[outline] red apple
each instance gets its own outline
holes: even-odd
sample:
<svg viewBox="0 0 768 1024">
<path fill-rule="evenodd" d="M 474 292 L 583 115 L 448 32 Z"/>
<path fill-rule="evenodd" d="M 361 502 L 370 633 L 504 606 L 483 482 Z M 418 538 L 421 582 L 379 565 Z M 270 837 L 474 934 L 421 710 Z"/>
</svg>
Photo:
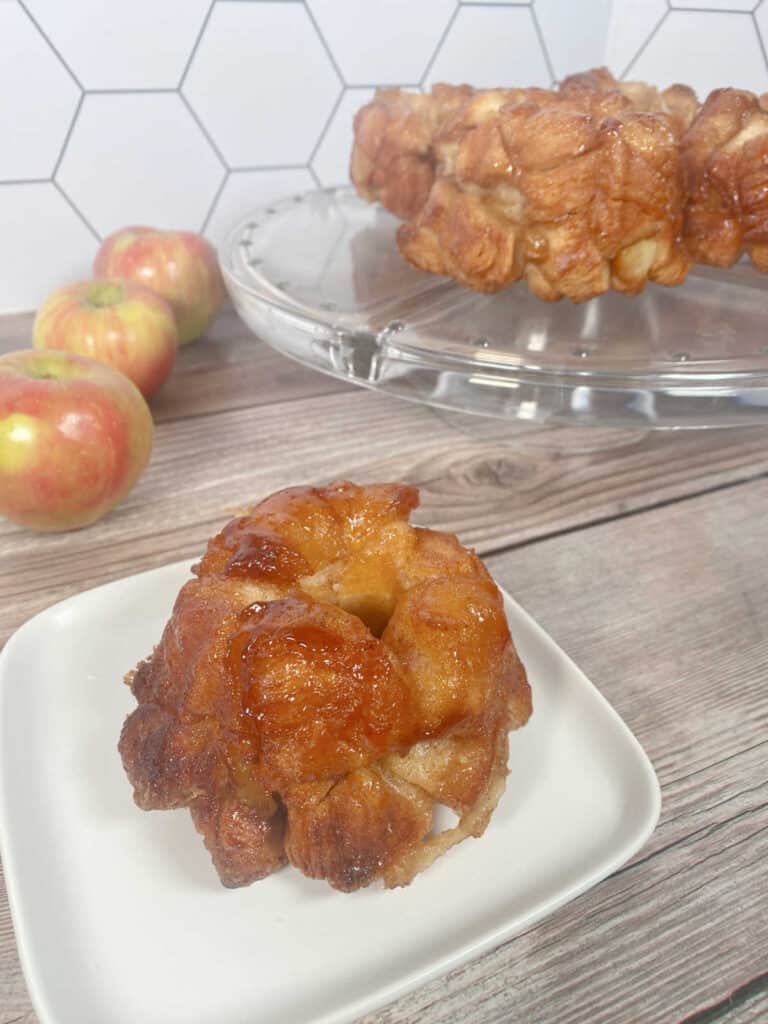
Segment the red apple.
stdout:
<svg viewBox="0 0 768 1024">
<path fill-rule="evenodd" d="M 68 352 L 29 349 L 0 356 L 0 515 L 22 525 L 46 531 L 65 530 L 84 526 L 100 518 L 128 494 L 148 462 L 152 446 L 154 422 L 142 394 L 128 378 L 103 363 Z"/>
<path fill-rule="evenodd" d="M 198 338 L 210 325 L 219 311 L 224 300 L 225 290 L 215 250 L 204 238 L 191 232 L 158 230 L 147 227 L 127 227 L 112 234 L 103 241 L 94 263 L 95 274 L 99 277 L 127 279 L 145 285 L 167 300 L 175 311 L 180 344 L 186 344 Z"/>
<path fill-rule="evenodd" d="M 130 378 L 147 398 L 151 396 L 167 378 L 174 364 L 178 345 L 178 334 L 172 309 L 166 301 L 147 288 L 128 281 L 93 280 L 74 284 L 60 289 L 47 298 L 38 311 L 33 330 L 34 348 L 63 350 L 94 358 L 112 366 Z"/>
</svg>

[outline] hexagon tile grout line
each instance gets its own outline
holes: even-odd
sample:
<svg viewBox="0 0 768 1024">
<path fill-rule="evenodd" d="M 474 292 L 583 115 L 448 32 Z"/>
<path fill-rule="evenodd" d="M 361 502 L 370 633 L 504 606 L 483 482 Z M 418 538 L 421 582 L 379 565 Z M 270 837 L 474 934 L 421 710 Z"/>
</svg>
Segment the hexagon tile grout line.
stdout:
<svg viewBox="0 0 768 1024">
<path fill-rule="evenodd" d="M 120 225 L 117 208 L 125 205 L 124 198 L 108 200 L 93 167 L 94 153 L 87 148 L 96 146 L 96 162 L 107 160 L 112 171 L 115 157 L 103 139 L 104 118 L 109 118 L 110 101 L 120 102 L 117 110 L 128 113 L 128 126 L 137 138 L 143 137 L 137 122 L 147 103 L 155 106 L 164 124 L 163 132 L 154 135 L 154 143 L 167 158 L 170 137 L 174 137 L 174 145 L 191 148 L 198 156 L 193 165 L 195 171 L 192 191 L 178 199 L 178 190 L 169 206 L 163 198 L 162 182 L 154 181 L 148 195 L 129 184 L 127 203 L 133 210 L 122 214 L 129 220 L 147 220 L 153 217 L 169 221 L 160 226 L 173 227 L 172 221 L 184 222 L 190 226 L 200 224 L 208 214 L 211 200 L 226 180 L 228 168 L 208 139 L 197 118 L 177 90 L 159 90 L 142 93 L 129 93 L 119 90 L 96 93 L 86 93 L 80 114 L 63 153 L 54 184 L 97 239 Z M 133 166 L 136 173 L 145 173 L 146 152 Z M 130 173 L 120 164 L 120 174 Z"/>
<path fill-rule="evenodd" d="M 201 40 L 209 22 L 215 5 L 218 0 L 211 0 L 209 6 L 193 44 L 177 84 L 177 88 L 181 94 L 182 89 L 193 60 L 197 52 Z"/>
<path fill-rule="evenodd" d="M 767 68 L 768 68 L 768 51 L 766 48 L 766 42 L 764 39 L 756 14 L 758 8 L 755 8 L 750 14 L 757 37 L 760 48 Z"/>
<path fill-rule="evenodd" d="M 0 187 L 5 186 L 31 185 L 38 184 L 53 184 L 53 179 L 49 176 L 47 177 L 34 177 L 14 179 L 4 179 L 0 180 Z"/>
<path fill-rule="evenodd" d="M 674 68 L 675 77 L 691 86 L 703 101 L 712 89 L 728 85 L 734 88 L 749 90 L 759 95 L 768 91 L 768 70 L 764 43 L 756 27 L 761 19 L 759 14 L 756 19 L 749 10 L 727 11 L 711 9 L 676 8 L 667 12 L 665 19 L 642 54 L 632 64 L 632 76 L 653 82 L 669 73 L 668 69 Z M 697 39 L 695 49 L 686 45 L 691 38 Z"/>
<path fill-rule="evenodd" d="M 457 18 L 462 5 L 458 2 L 442 33 L 419 81 L 419 88 L 424 91 L 425 82 L 440 51 L 451 29 Z"/>
<path fill-rule="evenodd" d="M 223 173 L 221 180 L 214 192 L 212 199 L 199 227 L 196 233 L 203 234 L 210 219 L 215 209 L 219 199 L 230 177 L 232 172 L 229 168 L 225 167 Z"/>
<path fill-rule="evenodd" d="M 550 56 L 538 18 L 536 14 L 535 3 L 530 4 L 531 17 L 539 43 L 551 80 L 553 87 L 556 83 L 557 79 L 553 63 Z"/>
<path fill-rule="evenodd" d="M 230 169 L 226 169 L 223 178 L 213 196 L 198 233 L 204 234 L 207 229 L 221 196 L 232 173 Z"/>
<path fill-rule="evenodd" d="M 59 50 L 53 43 L 46 32 L 42 27 L 37 19 L 33 16 L 24 0 L 16 0 L 16 2 L 40 35 L 79 89 L 83 94 L 84 90 L 84 86 L 68 63 L 63 57 Z"/>
<path fill-rule="evenodd" d="M 119 94 L 123 95 L 140 94 L 162 94 L 177 93 L 179 90 L 175 87 L 129 87 L 121 88 L 117 87 L 113 88 L 88 88 L 84 90 L 84 94 L 89 95 L 106 95 Z"/>
<path fill-rule="evenodd" d="M 347 87 L 343 87 L 339 95 L 322 128 L 321 132 L 310 153 L 306 165 L 309 170 L 317 153 L 344 98 Z"/>
<path fill-rule="evenodd" d="M 46 170 L 48 174 L 32 173 L 23 173 L 7 177 L 0 177 L 0 185 L 5 184 L 41 183 L 52 180 L 61 155 L 61 149 L 66 143 L 81 106 L 84 93 L 82 84 L 62 55 L 22 0 L 15 0 L 11 11 L 17 11 L 22 23 L 27 25 L 33 37 L 39 41 L 43 50 L 50 59 L 53 66 L 59 70 L 65 81 L 69 79 L 73 93 L 72 101 L 74 105 L 67 119 L 67 113 L 60 111 L 64 116 L 61 123 L 66 125 L 62 142 L 58 152 L 52 160 L 48 157 L 44 165 L 34 169 L 41 171 Z M 46 109 L 45 129 L 48 136 L 52 135 L 50 120 L 51 116 L 50 105 Z"/>
<path fill-rule="evenodd" d="M 305 170 L 309 173 L 318 187 L 323 187 L 312 167 L 308 164 L 296 164 L 294 165 L 263 165 L 244 167 L 228 168 L 223 179 L 213 196 L 199 233 L 204 234 L 208 229 L 227 184 L 233 175 L 264 172 L 277 172 Z"/>
<path fill-rule="evenodd" d="M 57 180 L 52 179 L 51 183 L 56 190 L 70 207 L 81 222 L 93 236 L 97 242 L 102 242 L 102 236 L 80 209 Z"/>
<path fill-rule="evenodd" d="M 710 13 L 730 15 L 746 15 L 753 14 L 761 5 L 764 0 L 757 0 L 754 7 L 748 8 L 723 8 L 708 6 L 698 7 L 694 6 L 690 6 L 686 3 L 681 4 L 677 4 L 672 0 L 667 0 L 667 5 L 669 10 L 674 12 L 697 13 L 709 14 Z"/>
<path fill-rule="evenodd" d="M 376 82 L 357 83 L 353 84 L 345 83 L 345 90 L 350 89 L 410 89 L 417 90 L 421 88 L 421 81 L 411 82 L 389 82 L 382 81 Z M 494 7 L 506 5 L 493 4 Z"/>
<path fill-rule="evenodd" d="M 663 14 L 627 65 L 618 77 L 623 80 L 628 75 L 632 68 L 644 53 L 664 23 L 672 12 L 669 6 Z"/>
<path fill-rule="evenodd" d="M 304 0 L 302 0 L 302 5 L 337 75 L 342 86 L 342 93 L 347 84 L 341 69 L 315 17 L 310 5 Z"/>
<path fill-rule="evenodd" d="M 50 181 L 54 182 L 68 145 L 85 99 L 85 92 L 81 92 L 81 94 L 71 120 L 50 177 Z"/>
<path fill-rule="evenodd" d="M 230 173 L 253 173 L 265 171 L 290 171 L 306 169 L 308 170 L 310 165 L 306 162 L 300 162 L 291 164 L 275 164 L 273 163 L 232 167 L 228 169 Z M 247 0 L 237 0 L 237 2 L 247 2 Z M 250 0 L 250 2 L 259 2 L 259 0 Z M 289 0 L 284 1 L 289 3 Z"/>
<path fill-rule="evenodd" d="M 219 147 L 206 127 L 199 115 L 181 89 L 170 90 L 177 94 L 188 111 L 204 137 L 213 150 L 217 158 L 221 164 L 225 172 L 229 172 L 232 168 Z"/>
<path fill-rule="evenodd" d="M 215 0 L 179 88 L 182 97 L 229 171 L 254 166 L 307 166 L 344 91 L 344 82 L 332 53 L 310 10 L 304 2 L 273 4 L 224 0 Z M 264 103 L 252 78 L 250 37 L 260 38 L 264 55 L 260 72 L 282 96 L 282 107 L 272 102 Z M 309 93 L 286 68 L 294 47 L 303 48 L 304 70 L 312 85 Z M 227 52 L 228 60 L 222 65 L 220 54 Z M 243 124 L 249 124 L 249 132 L 243 131 Z"/>
<path fill-rule="evenodd" d="M 676 13 L 724 14 L 729 16 L 744 15 L 749 16 L 753 14 L 753 9 L 720 8 L 710 7 L 695 7 L 687 6 L 678 7 L 671 4 L 670 0 L 668 0 L 669 11 Z"/>
</svg>

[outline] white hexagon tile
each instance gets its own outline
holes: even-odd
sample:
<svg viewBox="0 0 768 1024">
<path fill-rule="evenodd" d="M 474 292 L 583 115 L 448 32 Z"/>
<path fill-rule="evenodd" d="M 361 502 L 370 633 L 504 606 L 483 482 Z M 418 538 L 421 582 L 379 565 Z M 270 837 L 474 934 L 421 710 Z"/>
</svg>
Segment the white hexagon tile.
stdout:
<svg viewBox="0 0 768 1024">
<path fill-rule="evenodd" d="M 585 7 L 586 16 L 579 18 L 564 18 L 562 0 L 536 0 L 534 11 L 555 77 L 559 79 L 574 71 L 599 66 L 605 62 L 607 38 L 611 19 L 611 0 L 595 0 Z"/>
<path fill-rule="evenodd" d="M 62 284 L 89 277 L 98 242 L 53 183 L 8 184 L 0 187 L 0 222 L 3 238 L 14 240 L 16 244 L 12 252 L 3 252 L 0 279 L 0 309 L 33 309 L 47 293 Z"/>
<path fill-rule="evenodd" d="M 530 6 L 482 5 L 460 6 L 426 75 L 426 84 L 443 81 L 459 83 L 465 82 L 480 87 L 523 85 L 549 86 L 554 76 L 536 24 L 533 10 Z"/>
<path fill-rule="evenodd" d="M 666 16 L 669 10 L 667 0 L 623 0 L 620 18 L 615 11 L 611 19 L 608 33 L 604 63 L 617 75 L 624 76 L 633 62 Z"/>
<path fill-rule="evenodd" d="M 224 177 L 225 169 L 180 96 L 173 93 L 135 93 L 87 94 L 57 172 L 56 180 L 91 225 L 102 236 L 126 224 L 144 223 L 164 228 L 185 224 L 197 228 L 202 224 L 213 196 Z"/>
<path fill-rule="evenodd" d="M 80 88 L 24 10 L 20 6 L 7 2 L 0 2 L 0 156 L 0 181 L 23 179 L 48 178 L 52 172 L 81 96 Z"/>
<path fill-rule="evenodd" d="M 724 84 L 761 93 L 768 90 L 768 71 L 756 24 L 750 13 L 728 13 L 698 10 L 672 10 L 666 15 L 650 40 L 631 66 L 631 77 L 656 82 L 665 85 L 678 81 L 687 83 L 701 96 Z"/>
<path fill-rule="evenodd" d="M 338 185 L 347 181 L 351 150 L 353 141 L 353 120 L 356 112 L 373 98 L 375 90 L 371 88 L 348 88 L 344 93 L 329 123 L 311 162 L 311 166 L 321 185 L 326 186 Z"/>
<path fill-rule="evenodd" d="M 389 0 L 383 3 L 378 0 L 307 0 L 308 6 L 336 61 L 347 85 L 419 83 L 436 48 L 456 9 L 455 0 Z"/>
<path fill-rule="evenodd" d="M 353 115 L 381 84 L 426 89 L 435 81 L 466 81 L 478 86 L 549 83 L 570 73 L 605 62 L 616 74 L 658 82 L 687 81 L 701 93 L 725 84 L 767 91 L 768 0 L 480 0 L 108 0 L 87 0 L 0 0 L 0 311 L 34 307 L 53 286 L 87 271 L 98 238 L 121 225 L 136 222 L 203 230 L 218 245 L 235 222 L 261 203 L 320 185 L 329 186 L 347 181 Z"/>
<path fill-rule="evenodd" d="M 210 0 L 131 0 L 127 3 L 101 0 L 24 0 L 28 10 L 39 23 L 80 82 L 86 89 L 173 88 L 177 86 L 210 5 Z"/>
<path fill-rule="evenodd" d="M 228 2 L 215 4 L 183 85 L 183 92 L 205 125 L 231 167 L 306 164 L 342 89 L 342 83 L 303 3 L 267 2 Z"/>
<path fill-rule="evenodd" d="M 760 0 L 670 0 L 669 6 L 673 8 L 703 10 L 753 12 L 759 5 Z"/>
<path fill-rule="evenodd" d="M 768 3 L 764 1 L 756 11 L 754 15 L 761 40 L 764 53 L 768 53 Z"/>
<path fill-rule="evenodd" d="M 221 245 L 232 226 L 253 208 L 292 194 L 300 194 L 316 186 L 309 169 L 303 168 L 248 171 L 234 171 L 230 173 L 216 202 L 205 230 L 206 235 L 216 246 Z"/>
</svg>

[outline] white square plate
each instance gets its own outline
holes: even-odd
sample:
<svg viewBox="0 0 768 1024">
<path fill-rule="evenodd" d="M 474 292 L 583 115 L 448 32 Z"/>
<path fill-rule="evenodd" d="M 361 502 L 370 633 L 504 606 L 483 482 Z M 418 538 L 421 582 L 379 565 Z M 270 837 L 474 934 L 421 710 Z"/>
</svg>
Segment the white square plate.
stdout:
<svg viewBox="0 0 768 1024">
<path fill-rule="evenodd" d="M 220 884 L 186 811 L 143 813 L 136 808 L 115 747 L 122 722 L 135 703 L 121 677 L 156 643 L 190 563 L 185 562 L 118 581 L 66 600 L 29 621 L 9 641 L 0 659 L 0 824 L 6 880 L 20 954 L 34 1005 L 43 1024 L 248 1024 L 257 1020 L 333 1024 L 353 1019 L 498 944 L 592 886 L 624 863 L 650 836 L 660 811 L 659 787 L 648 758 L 622 721 L 575 665 L 512 599 L 506 598 L 507 617 L 533 687 L 534 713 L 528 726 L 511 737 L 509 786 L 483 838 L 458 845 L 406 888 L 387 892 L 375 887 L 345 896 L 288 868 L 246 889 L 226 890 Z"/>
</svg>

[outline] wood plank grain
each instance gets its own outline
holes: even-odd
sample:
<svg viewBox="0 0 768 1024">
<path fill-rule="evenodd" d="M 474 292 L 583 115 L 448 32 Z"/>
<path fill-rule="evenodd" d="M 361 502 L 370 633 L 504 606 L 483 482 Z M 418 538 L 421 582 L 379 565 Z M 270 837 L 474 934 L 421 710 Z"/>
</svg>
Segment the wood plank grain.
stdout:
<svg viewBox="0 0 768 1024">
<path fill-rule="evenodd" d="M 598 887 L 486 957 L 452 973 L 385 1010 L 365 1017 L 366 1024 L 502 1024 L 566 1021 L 570 1024 L 704 1024 L 709 1021 L 750 1022 L 764 1019 L 768 965 L 768 597 L 768 480 L 760 480 L 516 548 L 487 559 L 491 570 L 587 672 L 643 742 L 657 768 L 663 791 L 662 821 L 652 838 L 632 862 Z M 33 1020 L 13 955 L 6 909 L 0 910 L 0 1024 Z"/>
<path fill-rule="evenodd" d="M 484 553 L 755 476 L 768 470 L 768 449 L 761 429 L 703 433 L 660 433 L 631 439 L 626 446 L 601 448 L 599 432 L 543 428 L 507 440 L 468 436 L 450 420 L 428 408 L 357 390 L 174 420 L 159 424 L 153 461 L 138 486 L 119 509 L 87 530 L 63 535 L 33 534 L 0 522 L 0 641 L 35 611 L 81 589 L 138 570 L 196 554 L 230 508 L 250 503 L 282 486 L 345 477 L 356 480 L 397 479 L 418 483 L 422 490 L 421 522 L 459 533 L 463 541 Z"/>
<path fill-rule="evenodd" d="M 286 358 L 258 339 L 248 330 L 231 307 L 226 307 L 203 338 L 180 349 L 172 374 L 151 402 L 153 417 L 159 423 L 232 409 L 278 402 L 288 402 L 311 396 L 349 391 L 354 386 L 310 370 Z M 33 313 L 0 317 L 0 353 L 31 347 Z"/>
<path fill-rule="evenodd" d="M 230 312 L 219 321 L 211 338 L 183 350 L 174 377 L 156 402 L 157 442 L 151 466 L 124 506 L 88 530 L 60 536 L 37 535 L 0 523 L 0 644 L 22 620 L 61 597 L 119 576 L 195 554 L 231 508 L 289 484 L 333 478 L 409 480 L 422 486 L 421 522 L 455 531 L 485 554 L 500 579 L 575 657 L 626 717 L 655 760 L 664 788 L 664 816 L 651 842 L 633 864 L 550 920 L 480 961 L 369 1019 L 372 1024 L 509 1021 L 688 1022 L 763 1020 L 768 1012 L 764 977 L 768 968 L 767 786 L 768 576 L 766 522 L 768 451 L 762 429 L 644 436 L 546 427 L 524 429 L 439 412 L 363 392 L 290 363 L 249 337 Z M 35 1021 L 18 965 L 4 891 L 0 888 L 0 1024 Z M 29 316 L 0 318 L 0 352 L 29 342 Z"/>
<path fill-rule="evenodd" d="M 763 1020 L 768 1002 L 768 606 L 765 595 L 768 578 L 768 482 L 760 480 L 736 489 L 700 497 L 521 548 L 489 559 L 491 570 L 579 663 L 627 721 L 654 761 L 663 789 L 662 821 L 648 844 L 626 868 L 543 923 L 492 953 L 366 1020 L 366 1024 L 424 1024 L 567 1021 L 571 1024 L 617 1024 Z"/>
<path fill-rule="evenodd" d="M 764 977 L 758 986 L 750 983 L 735 990 L 720 1002 L 695 1013 L 686 1018 L 683 1024 L 721 1024 L 726 1021 L 730 1024 L 763 1024 L 768 1018 L 768 983 Z"/>
</svg>

